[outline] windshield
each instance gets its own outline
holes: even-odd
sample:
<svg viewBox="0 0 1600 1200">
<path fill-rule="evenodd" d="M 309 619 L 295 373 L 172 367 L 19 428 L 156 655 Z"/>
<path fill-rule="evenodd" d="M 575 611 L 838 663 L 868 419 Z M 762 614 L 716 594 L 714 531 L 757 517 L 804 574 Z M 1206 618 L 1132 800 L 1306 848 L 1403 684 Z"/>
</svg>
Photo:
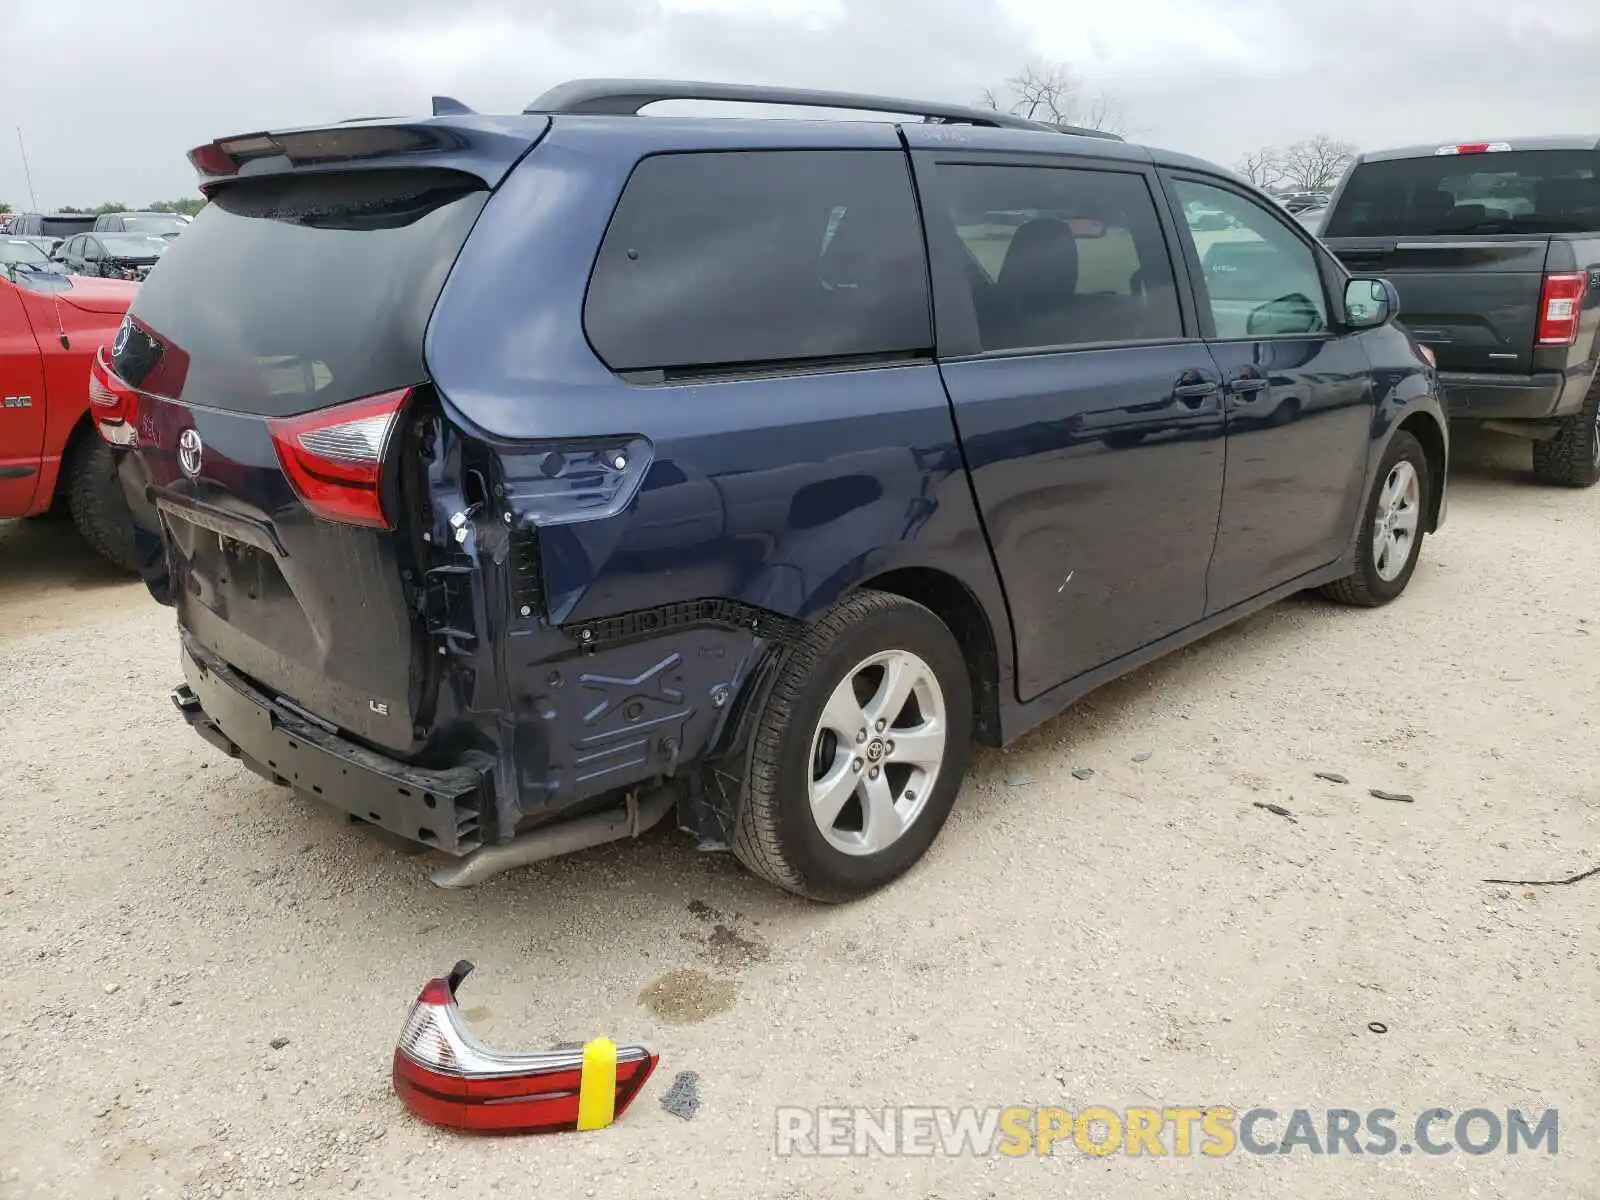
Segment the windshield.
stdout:
<svg viewBox="0 0 1600 1200">
<path fill-rule="evenodd" d="M 70 288 L 70 280 L 66 271 L 29 240 L 13 238 L 0 238 L 0 276 L 19 286 L 38 291 L 56 291 Z"/>
<path fill-rule="evenodd" d="M 1600 152 L 1560 150 L 1556 151 L 1508 151 L 1367 162 L 1357 165 L 1324 230 L 1326 236 L 1442 235 L 1476 233 L 1556 233 L 1600 230 Z"/>
<path fill-rule="evenodd" d="M 115 257 L 138 258 L 159 257 L 168 247 L 166 239 L 153 235 L 117 234 L 100 234 L 99 238 L 108 254 Z"/>
<path fill-rule="evenodd" d="M 27 265 L 45 267 L 50 266 L 50 259 L 40 248 L 30 241 L 19 239 L 2 239 L 0 243 L 0 263 L 7 265 Z"/>
<path fill-rule="evenodd" d="M 122 221 L 125 231 L 137 233 L 162 234 L 182 233 L 188 223 L 180 216 L 173 214 L 141 214 L 122 217 Z"/>
</svg>

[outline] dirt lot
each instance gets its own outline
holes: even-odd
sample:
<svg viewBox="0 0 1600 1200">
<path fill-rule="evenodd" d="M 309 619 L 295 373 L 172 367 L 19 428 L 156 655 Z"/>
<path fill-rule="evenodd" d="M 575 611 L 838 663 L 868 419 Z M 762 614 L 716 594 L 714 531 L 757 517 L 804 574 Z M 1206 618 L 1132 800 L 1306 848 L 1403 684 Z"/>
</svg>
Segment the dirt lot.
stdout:
<svg viewBox="0 0 1600 1200">
<path fill-rule="evenodd" d="M 1599 1196 L 1600 876 L 1569 887 L 1502 886 L 1482 880 L 1564 878 L 1599 863 L 1600 494 L 1537 490 L 1480 447 L 1455 480 L 1448 531 L 1430 544 L 1407 597 L 1376 613 L 1293 600 L 1100 692 L 1006 753 L 981 754 L 950 825 L 925 864 L 886 895 L 840 910 L 793 902 L 667 833 L 520 872 L 464 894 L 433 889 L 424 858 L 407 858 L 223 760 L 181 726 L 165 696 L 177 676 L 171 615 L 86 558 L 66 526 L 18 526 L 0 538 L 0 775 L 8 784 L 0 830 L 0 1194 L 7 1197 L 425 1195 L 898 1197 Z M 1051 1158 L 775 1158 L 774 1108 L 828 1104 L 1157 1105 L 1389 1108 L 1409 1117 L 1429 1107 L 1560 1110 L 1560 1152 L 1402 1157 L 1089 1157 L 1068 1146 Z M 396 1027 L 421 982 L 466 955 L 480 964 L 462 999 L 488 1041 L 530 1047 L 606 1033 L 659 1049 L 663 1068 L 635 1107 L 610 1131 L 541 1139 L 467 1140 L 430 1131 L 401 1112 L 386 1077 Z M 703 1107 L 686 1123 L 659 1107 L 669 1082 L 684 1069 L 700 1074 Z M 1371 787 L 1414 795 L 1412 805 L 1370 798 Z"/>
</svg>

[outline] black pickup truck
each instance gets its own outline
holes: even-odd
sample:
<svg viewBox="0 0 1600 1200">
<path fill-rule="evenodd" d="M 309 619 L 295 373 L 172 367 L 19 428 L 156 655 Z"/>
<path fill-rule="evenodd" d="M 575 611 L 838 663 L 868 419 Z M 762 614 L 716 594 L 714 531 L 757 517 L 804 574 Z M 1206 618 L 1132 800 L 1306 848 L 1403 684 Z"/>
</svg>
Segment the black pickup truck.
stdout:
<svg viewBox="0 0 1600 1200">
<path fill-rule="evenodd" d="M 1595 377 L 1600 345 L 1600 138 L 1547 138 L 1425 146 L 1364 154 L 1356 161 L 1332 199 L 1322 230 L 1324 242 L 1353 272 L 1389 278 L 1400 291 L 1402 320 L 1437 359 L 1441 390 L 1452 419 L 1470 421 L 1533 439 L 1534 475 L 1542 483 L 1585 488 L 1600 480 L 1600 384 Z"/>
</svg>

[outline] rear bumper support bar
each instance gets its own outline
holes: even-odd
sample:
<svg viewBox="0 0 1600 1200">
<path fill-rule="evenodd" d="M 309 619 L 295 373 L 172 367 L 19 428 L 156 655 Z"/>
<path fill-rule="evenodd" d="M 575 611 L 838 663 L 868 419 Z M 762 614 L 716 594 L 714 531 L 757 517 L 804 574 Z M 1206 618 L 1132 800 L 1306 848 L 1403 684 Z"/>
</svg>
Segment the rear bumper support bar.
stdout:
<svg viewBox="0 0 1600 1200">
<path fill-rule="evenodd" d="M 185 681 L 171 693 L 175 707 L 201 737 L 271 781 L 285 785 L 398 836 L 455 855 L 466 855 L 493 839 L 483 827 L 484 816 L 494 812 L 487 770 L 465 765 L 438 771 L 411 766 L 367 749 L 306 721 L 258 690 L 224 664 L 186 638 L 182 658 Z"/>
</svg>

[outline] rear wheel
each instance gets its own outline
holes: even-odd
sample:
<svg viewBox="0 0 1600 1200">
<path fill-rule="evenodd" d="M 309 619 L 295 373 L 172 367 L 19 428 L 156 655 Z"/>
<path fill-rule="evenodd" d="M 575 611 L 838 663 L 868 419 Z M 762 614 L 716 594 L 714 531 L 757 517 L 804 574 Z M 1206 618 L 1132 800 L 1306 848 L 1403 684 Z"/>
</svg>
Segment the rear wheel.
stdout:
<svg viewBox="0 0 1600 1200">
<path fill-rule="evenodd" d="M 111 447 L 92 433 L 79 438 L 72 447 L 63 466 L 62 487 L 73 522 L 92 549 L 116 566 L 132 571 L 138 567 L 134 538 L 133 517 L 118 477 Z"/>
<path fill-rule="evenodd" d="M 1341 603 L 1372 608 L 1387 603 L 1405 591 L 1420 555 L 1432 486 L 1426 454 L 1421 445 L 1410 433 L 1396 432 L 1382 460 L 1364 510 L 1354 572 L 1322 589 L 1324 595 Z"/>
<path fill-rule="evenodd" d="M 1591 388 L 1583 408 L 1579 413 L 1562 421 L 1560 431 L 1555 439 L 1533 442 L 1533 471 L 1536 481 L 1543 484 L 1576 488 L 1588 488 L 1600 480 L 1600 379 Z"/>
<path fill-rule="evenodd" d="M 852 595 L 812 628 L 789 653 L 772 686 L 754 734 L 732 848 L 744 866 L 784 889 L 821 901 L 839 902 L 867 894 L 905 873 L 927 850 L 949 816 L 969 758 L 972 721 L 971 683 L 960 647 L 940 619 L 919 604 L 895 595 L 868 591 Z"/>
</svg>

